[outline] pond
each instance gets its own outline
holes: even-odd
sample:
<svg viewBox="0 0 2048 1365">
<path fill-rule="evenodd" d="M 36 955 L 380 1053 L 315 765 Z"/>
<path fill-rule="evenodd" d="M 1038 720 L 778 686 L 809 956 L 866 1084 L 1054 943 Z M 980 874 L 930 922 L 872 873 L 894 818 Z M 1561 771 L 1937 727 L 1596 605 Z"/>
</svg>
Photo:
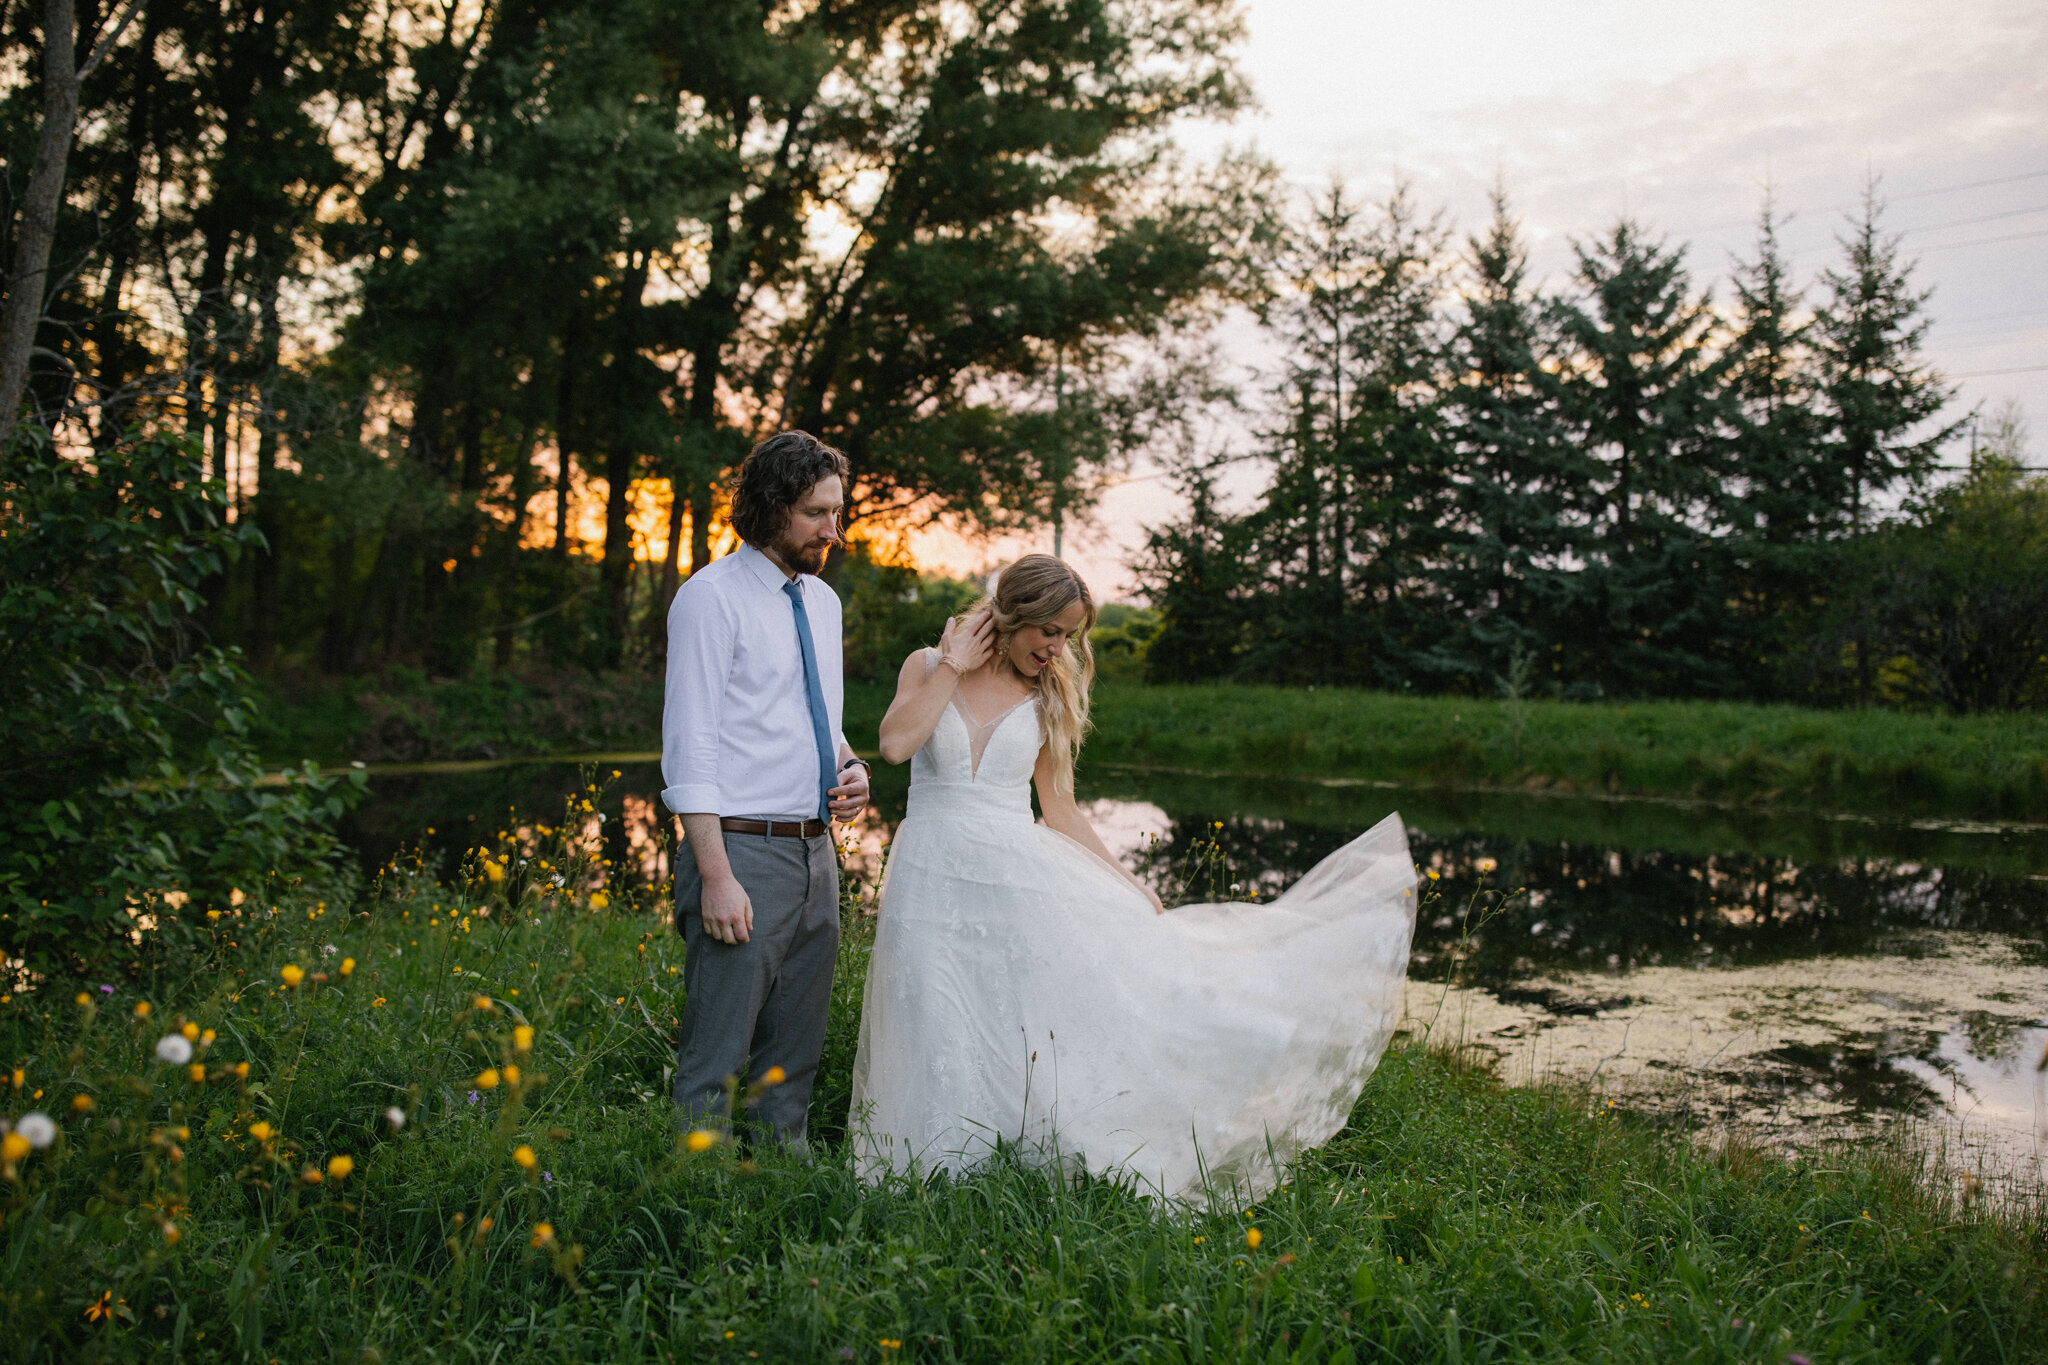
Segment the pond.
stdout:
<svg viewBox="0 0 2048 1365">
<path fill-rule="evenodd" d="M 1796 1148 L 1818 1139 L 1898 1134 L 1995 1183 L 2039 1188 L 2048 1161 L 2048 827 L 1876 819 L 1642 800 L 1566 798 L 1277 779 L 1230 780 L 1099 766 L 1083 771 L 1080 793 L 1110 848 L 1161 889 L 1188 899 L 1271 897 L 1356 833 L 1398 809 L 1427 880 L 1410 969 L 1407 1030 L 1487 1052 L 1510 1080 L 1561 1078 L 1593 1082 L 1605 1100 Z M 373 770 L 367 799 L 343 832 L 369 869 L 416 845 L 445 865 L 513 812 L 549 819 L 588 768 L 558 761 Z M 653 881 L 667 875 L 657 765 L 646 755 L 590 755 L 605 787 L 612 857 Z M 855 871 L 872 875 L 903 808 L 908 775 L 897 768 L 877 773 L 875 808 L 856 830 Z"/>
</svg>

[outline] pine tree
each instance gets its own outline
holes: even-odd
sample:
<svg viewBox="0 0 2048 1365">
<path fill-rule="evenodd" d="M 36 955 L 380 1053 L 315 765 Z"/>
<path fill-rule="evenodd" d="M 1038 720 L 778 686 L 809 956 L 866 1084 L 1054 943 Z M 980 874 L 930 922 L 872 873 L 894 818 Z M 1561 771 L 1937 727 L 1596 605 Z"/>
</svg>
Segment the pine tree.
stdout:
<svg viewBox="0 0 2048 1365">
<path fill-rule="evenodd" d="M 1954 392 L 1930 368 L 1920 351 L 1931 321 L 1923 311 L 1932 290 L 1916 290 L 1911 281 L 1912 263 L 1900 261 L 1898 237 L 1885 237 L 1880 226 L 1883 206 L 1872 181 L 1848 236 L 1842 239 L 1844 266 L 1823 273 L 1828 295 L 1815 320 L 1828 465 L 1825 472 L 1832 510 L 1853 535 L 1863 533 L 1884 496 L 1921 489 L 1937 463 L 1939 449 L 1961 429 L 1962 421 L 1931 427 Z M 1871 621 L 1861 617 L 1852 628 L 1855 696 L 1862 705 L 1872 701 L 1876 676 Z"/>
<path fill-rule="evenodd" d="M 1733 333 L 1727 345 L 1731 396 L 1733 400 L 1730 475 L 1720 510 L 1740 561 L 1738 605 L 1745 650 L 1757 665 L 1756 678 L 1789 682 L 1786 664 L 1821 598 L 1832 523 L 1828 458 L 1817 408 L 1811 322 L 1801 317 L 1803 298 L 1792 282 L 1779 239 L 1780 223 L 1768 192 L 1759 211 L 1754 259 L 1735 262 Z"/>
<path fill-rule="evenodd" d="M 1709 298 L 1692 294 L 1683 251 L 1648 240 L 1637 223 L 1623 218 L 1601 241 L 1576 249 L 1584 298 L 1563 303 L 1556 314 L 1566 348 L 1561 388 L 1564 414 L 1597 465 L 1576 510 L 1589 522 L 1568 642 L 1566 667 L 1623 694 L 1736 691 L 1744 683 L 1722 648 L 1723 567 L 1711 538 L 1725 470 L 1726 366 L 1709 347 L 1714 318 Z"/>
<path fill-rule="evenodd" d="M 1506 675 L 1515 659 L 1547 645 L 1555 604 L 1566 595 L 1579 531 L 1572 513 L 1573 491 L 1594 472 L 1575 446 L 1564 440 L 1557 385 L 1544 364 L 1556 347 L 1555 328 L 1527 281 L 1527 252 L 1503 189 L 1492 193 L 1492 217 L 1485 233 L 1467 240 L 1471 273 L 1463 299 L 1464 317 L 1452 342 L 1451 372 L 1458 377 L 1445 394 L 1445 423 L 1454 454 L 1455 537 L 1439 575 L 1462 628 L 1445 652 L 1456 654 L 1460 671 L 1477 687 Z"/>
<path fill-rule="evenodd" d="M 1885 236 L 1880 225 L 1883 207 L 1874 182 L 1866 188 L 1860 216 L 1851 220 L 1851 234 L 1839 240 L 1845 256 L 1842 268 L 1826 270 L 1821 278 L 1829 296 L 1815 316 L 1822 410 L 1829 424 L 1830 490 L 1837 512 L 1854 532 L 1868 525 L 1878 500 L 1891 493 L 1920 489 L 1937 462 L 1939 450 L 1962 427 L 1960 421 L 1932 430 L 1924 425 L 1939 415 L 1955 391 L 1933 372 L 1921 351 L 1931 320 L 1923 310 L 1933 291 L 1916 289 L 1911 282 L 1913 263 L 1899 260 L 1899 238 Z"/>
</svg>

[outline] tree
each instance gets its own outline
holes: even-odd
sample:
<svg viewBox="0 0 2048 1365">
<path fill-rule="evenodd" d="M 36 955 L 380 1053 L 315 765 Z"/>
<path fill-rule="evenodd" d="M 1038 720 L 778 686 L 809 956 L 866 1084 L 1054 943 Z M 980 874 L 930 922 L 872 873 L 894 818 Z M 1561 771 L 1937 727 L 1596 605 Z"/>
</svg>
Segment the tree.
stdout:
<svg viewBox="0 0 2048 1365">
<path fill-rule="evenodd" d="M 1740 690 L 1741 668 L 1722 646 L 1726 636 L 1714 628 L 1725 596 L 1726 565 L 1711 535 L 1727 469 L 1725 360 L 1710 347 L 1715 320 L 1709 297 L 1693 295 L 1682 251 L 1648 239 L 1640 226 L 1625 217 L 1592 246 L 1577 246 L 1578 278 L 1586 297 L 1559 302 L 1557 320 L 1564 348 L 1561 393 L 1565 417 L 1594 460 L 1593 475 L 1580 492 L 1577 511 L 1585 519 L 1587 571 L 1579 575 L 1566 667 L 1623 694 Z"/>
<path fill-rule="evenodd" d="M 1879 656 L 1907 661 L 1910 691 L 1959 713 L 2008 710 L 2048 703 L 2048 481 L 2027 475 L 2002 454 L 1981 450 L 1977 463 L 1961 482 L 1933 493 L 1908 521 L 1888 526 L 1872 537 L 1864 556 L 1871 586 L 1865 593 Z"/>
<path fill-rule="evenodd" d="M 42 116 L 34 159 L 24 194 L 19 225 L 14 226 L 15 250 L 7 281 L 7 298 L 0 316 L 0 460 L 4 460 L 16 432 L 20 406 L 28 382 L 29 366 L 49 293 L 49 267 L 76 124 L 81 84 L 118 40 L 134 16 L 142 0 L 126 0 L 104 34 L 88 34 L 93 41 L 86 61 L 75 66 L 77 23 L 72 0 L 46 0 L 43 25 Z"/>
<path fill-rule="evenodd" d="M 1527 286 L 1526 249 L 1503 189 L 1492 194 L 1492 217 L 1484 234 L 1466 240 L 1470 273 L 1461 303 L 1465 314 L 1453 337 L 1444 409 L 1447 438 L 1452 445 L 1454 513 L 1439 579 L 1460 627 L 1442 652 L 1457 660 L 1457 671 L 1476 681 L 1505 677 L 1514 660 L 1548 645 L 1570 590 L 1583 523 L 1575 513 L 1575 492 L 1597 472 L 1590 459 L 1566 438 L 1560 390 L 1549 368 L 1558 346 L 1553 315 Z"/>
<path fill-rule="evenodd" d="M 1822 273 L 1828 296 L 1816 315 L 1820 405 L 1827 423 L 1826 446 L 1835 511 L 1853 534 L 1864 531 L 1874 500 L 1898 492 L 1918 492 L 1937 462 L 1939 450 L 1963 424 L 1930 427 L 1955 391 L 1936 376 L 1920 352 L 1930 322 L 1923 310 L 1932 292 L 1916 290 L 1911 283 L 1912 264 L 1899 261 L 1899 240 L 1881 233 L 1882 206 L 1875 181 L 1866 186 L 1860 217 L 1851 220 L 1851 235 L 1840 240 L 1845 256 L 1843 267 Z M 1853 636 L 1855 693 L 1860 704 L 1870 703 L 1876 680 L 1869 631 L 1859 628 Z"/>
</svg>

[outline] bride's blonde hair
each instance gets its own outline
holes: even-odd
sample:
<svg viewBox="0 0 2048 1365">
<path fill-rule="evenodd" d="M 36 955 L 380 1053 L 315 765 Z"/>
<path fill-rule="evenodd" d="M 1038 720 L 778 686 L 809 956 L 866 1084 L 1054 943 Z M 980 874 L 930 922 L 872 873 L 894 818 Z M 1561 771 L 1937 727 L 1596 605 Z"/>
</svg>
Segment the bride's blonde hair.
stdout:
<svg viewBox="0 0 2048 1365">
<path fill-rule="evenodd" d="M 1059 790 L 1072 793 L 1075 763 L 1089 725 L 1090 693 L 1095 669 L 1088 637 L 1096 621 L 1096 607 L 1086 583 L 1065 562 L 1050 555 L 1036 554 L 1024 556 L 998 573 L 992 593 L 969 609 L 968 615 L 985 607 L 992 611 L 998 656 L 1005 659 L 1014 634 L 1024 625 L 1049 625 L 1077 601 L 1085 608 L 1083 626 L 1069 638 L 1066 649 L 1036 679 L 1041 717 L 1056 762 L 1055 783 Z"/>
</svg>

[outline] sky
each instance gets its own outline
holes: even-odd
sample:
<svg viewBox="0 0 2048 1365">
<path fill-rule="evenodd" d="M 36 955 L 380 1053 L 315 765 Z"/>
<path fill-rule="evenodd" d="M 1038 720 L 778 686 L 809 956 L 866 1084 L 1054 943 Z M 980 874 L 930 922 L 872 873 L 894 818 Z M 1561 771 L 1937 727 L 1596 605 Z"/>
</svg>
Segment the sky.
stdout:
<svg viewBox="0 0 2048 1365">
<path fill-rule="evenodd" d="M 1442 208 L 1461 236 L 1484 223 L 1488 188 L 1502 182 L 1525 229 L 1533 277 L 1558 288 L 1569 280 L 1572 239 L 1588 239 L 1625 213 L 1688 248 L 1696 283 L 1724 297 L 1730 257 L 1748 252 L 1764 187 L 1773 187 L 1795 273 L 1806 279 L 1837 260 L 1836 236 L 1873 175 L 1922 288 L 1933 288 L 1928 357 L 1959 385 L 1958 407 L 2017 399 L 2030 419 L 2034 460 L 2048 452 L 2048 4 L 1997 1 L 1721 0 L 1713 5 L 1645 0 L 1249 0 L 1242 63 L 1261 106 L 1228 128 L 1191 130 L 1184 140 L 1196 150 L 1250 145 L 1275 162 L 1303 200 L 1336 176 L 1369 197 L 1405 177 L 1423 206 Z M 1170 486 L 1142 464 L 1105 497 L 1091 527 L 1069 528 L 1064 549 L 1105 601 L 1131 598 L 1130 562 L 1146 531 L 1178 512 Z M 911 549 L 926 568 L 964 572 L 1051 545 L 1051 534 L 980 544 L 945 533 L 920 535 Z M 1248 381 L 1272 358 L 1253 328 L 1227 325 L 1218 340 Z M 1240 497 L 1258 486 L 1249 469 Z"/>
</svg>

